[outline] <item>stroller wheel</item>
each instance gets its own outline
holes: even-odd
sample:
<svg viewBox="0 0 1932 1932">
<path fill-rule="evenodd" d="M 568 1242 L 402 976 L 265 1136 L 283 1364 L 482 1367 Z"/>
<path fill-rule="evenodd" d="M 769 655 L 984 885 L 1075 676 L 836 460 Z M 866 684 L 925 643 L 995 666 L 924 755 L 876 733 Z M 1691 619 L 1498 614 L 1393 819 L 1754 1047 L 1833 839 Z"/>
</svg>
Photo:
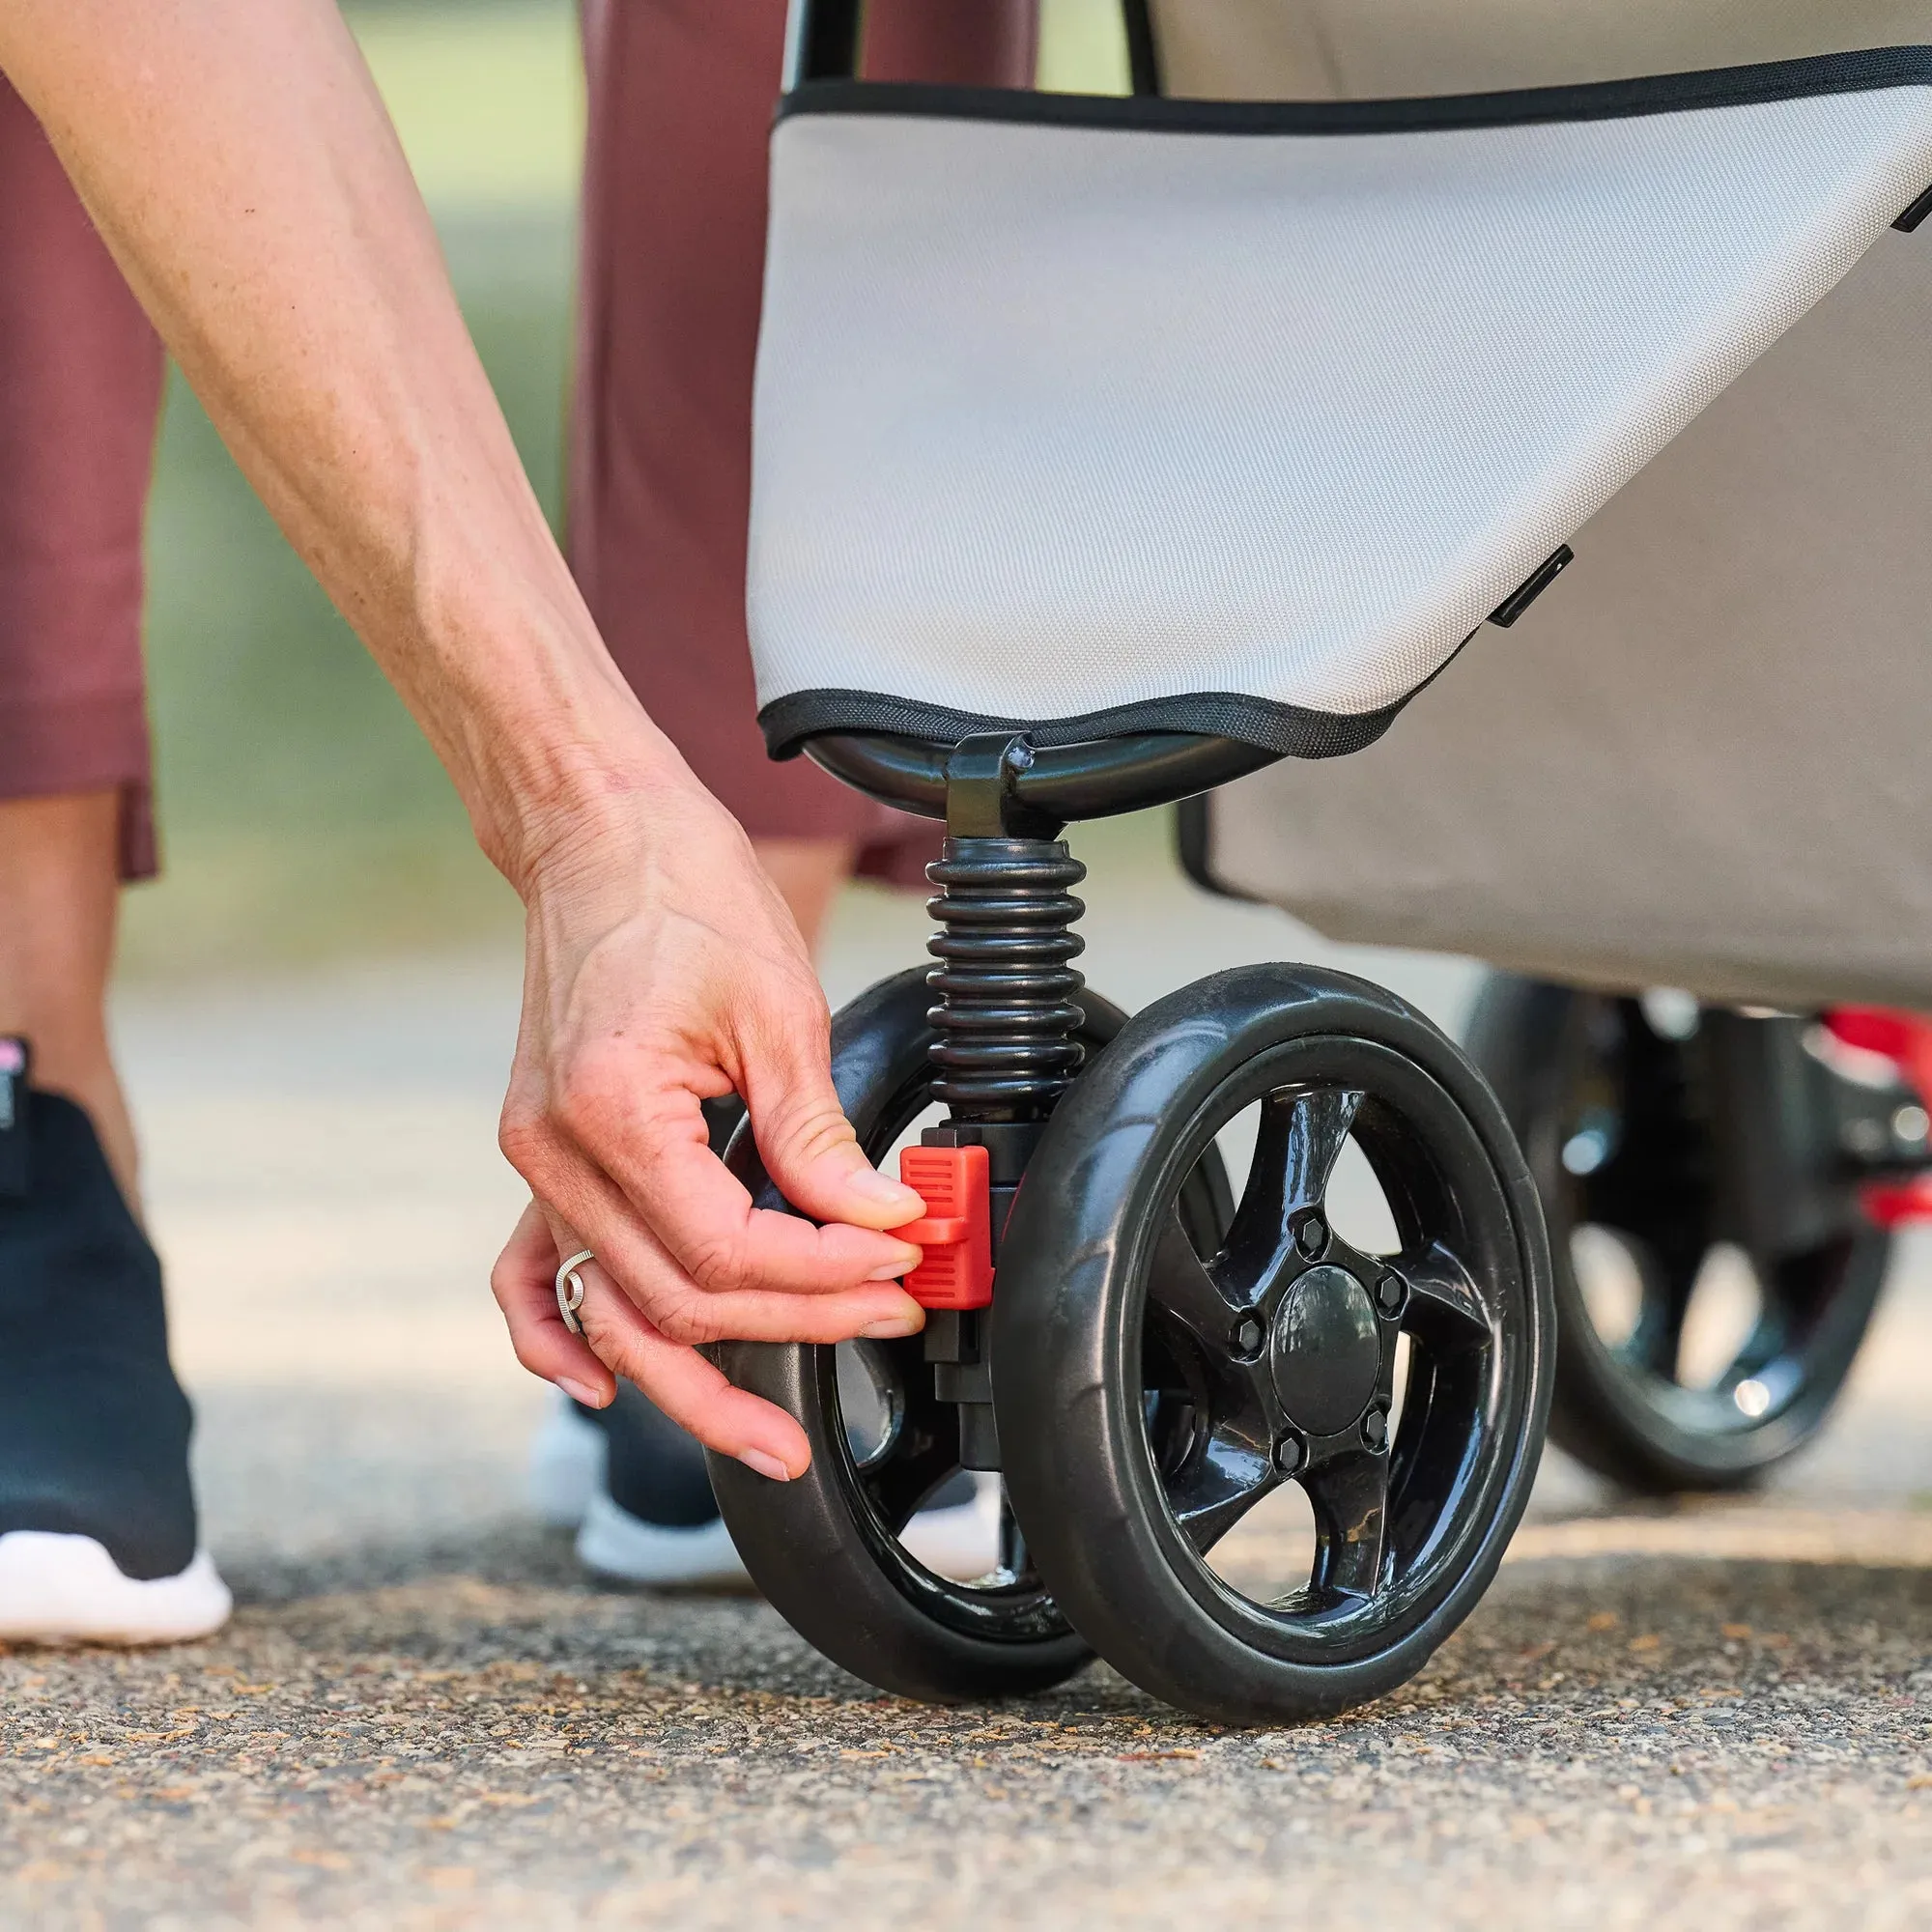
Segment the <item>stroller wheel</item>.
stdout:
<svg viewBox="0 0 1932 1932">
<path fill-rule="evenodd" d="M 1553 1439 L 1583 1463 L 1632 1489 L 1654 1493 L 1741 1487 L 1801 1447 L 1819 1430 L 1856 1357 L 1889 1263 L 1890 1237 L 1861 1213 L 1854 1187 L 1830 1188 L 1787 1239 L 1762 1243 L 1734 1231 L 1727 1179 L 1747 1164 L 1744 1136 L 1754 1129 L 1719 1068 L 1789 1049 L 1801 1022 L 1690 1011 L 1665 1034 L 1646 1017 L 1646 1003 L 1500 974 L 1490 979 L 1471 1025 L 1470 1051 L 1491 1078 L 1524 1149 L 1543 1198 L 1553 1248 L 1559 1342 L 1550 1427 Z M 1782 1191 L 1798 1194 L 1810 1179 L 1792 1159 Z"/>
<path fill-rule="evenodd" d="M 790 1484 L 774 1484 L 724 1457 L 710 1458 L 713 1484 L 726 1523 L 756 1585 L 793 1627 L 826 1656 L 881 1689 L 911 1697 L 947 1700 L 1017 1693 L 1054 1684 L 1081 1666 L 1090 1655 L 1044 1587 L 1003 1507 L 997 1557 L 977 1580 L 959 1581 L 920 1560 L 901 1538 L 922 1504 L 960 1480 L 959 1407 L 937 1399 L 920 1336 L 897 1342 L 813 1346 L 729 1343 L 713 1352 L 731 1381 L 784 1407 L 803 1424 L 813 1454 L 810 1471 Z M 881 1160 L 927 1106 L 930 990 L 921 969 L 884 980 L 841 1010 L 833 1023 L 833 1067 L 837 1090 L 869 1157 Z M 779 1206 L 748 1132 L 734 1141 L 730 1163 L 754 1193 Z M 1086 993 L 1086 1042 L 1096 1049 L 1120 1027 L 1121 1014 Z"/>
<path fill-rule="evenodd" d="M 1547 1247 L 1533 1183 L 1493 1097 L 1452 1043 L 1420 1015 L 1378 988 L 1317 969 L 1266 966 L 1222 974 L 1157 1003 L 1133 1019 L 1061 1104 L 1028 1171 L 1009 1223 L 994 1302 L 994 1389 L 1008 1484 L 1041 1574 L 1076 1626 L 1111 1663 L 1147 1690 L 1204 1718 L 1238 1722 L 1290 1720 L 1362 1703 L 1409 1678 L 1468 1612 L 1490 1581 L 1527 1498 L 1543 1437 L 1551 1319 Z M 1314 1551 L 1305 1585 L 1270 1601 L 1251 1595 L 1208 1558 L 1254 1506 L 1293 1483 L 1313 1507 Z M 1253 1164 L 1224 1238 L 1204 1242 L 1176 1211 L 1191 1175 L 1231 1122 L 1259 1108 Z M 1386 1254 L 1335 1232 L 1328 1184 L 1350 1139 L 1379 1182 L 1395 1231 Z"/>
</svg>

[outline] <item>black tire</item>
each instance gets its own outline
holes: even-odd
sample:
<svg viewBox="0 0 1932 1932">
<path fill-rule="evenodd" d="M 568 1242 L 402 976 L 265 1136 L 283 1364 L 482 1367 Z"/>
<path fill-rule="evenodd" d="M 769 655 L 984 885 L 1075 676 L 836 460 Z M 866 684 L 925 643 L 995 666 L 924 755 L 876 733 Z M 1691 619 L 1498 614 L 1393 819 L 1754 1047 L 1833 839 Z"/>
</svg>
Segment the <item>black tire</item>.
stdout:
<svg viewBox="0 0 1932 1932">
<path fill-rule="evenodd" d="M 1854 1363 L 1889 1265 L 1891 1238 L 1859 1211 L 1854 1189 L 1844 1189 L 1842 1218 L 1827 1237 L 1786 1254 L 1749 1257 L 1761 1298 L 1761 1318 L 1715 1382 L 1692 1388 L 1679 1379 L 1678 1346 L 1696 1280 L 1718 1239 L 1718 1177 L 1730 1166 L 1737 1124 L 1717 1102 L 1697 1041 L 1663 1038 L 1635 1000 L 1498 973 L 1489 980 L 1470 1020 L 1469 1051 L 1491 1080 L 1523 1148 L 1542 1197 L 1553 1252 L 1558 1342 L 1549 1435 L 1572 1457 L 1628 1489 L 1649 1494 L 1745 1488 L 1804 1446 L 1821 1428 Z M 1640 1315 L 1627 1338 L 1606 1337 L 1592 1313 L 1579 1269 L 1589 1266 L 1589 1241 L 1604 1235 L 1615 1241 L 1639 1286 Z M 1610 1137 L 1614 1154 L 1582 1176 L 1567 1170 L 1564 1152 L 1586 1126 Z M 1794 1021 L 1722 1015 L 1730 1029 L 1792 1028 Z M 1755 1416 L 1738 1403 L 1744 1390 L 1776 1392 Z"/>
<path fill-rule="evenodd" d="M 916 1507 L 958 1472 L 957 1409 L 933 1399 L 920 1339 L 864 1346 L 871 1367 L 891 1375 L 903 1408 L 893 1460 L 861 1471 L 839 1407 L 838 1350 L 829 1347 L 731 1344 L 712 1352 L 732 1382 L 781 1406 L 801 1421 L 813 1454 L 809 1473 L 788 1485 L 773 1484 L 736 1462 L 714 1456 L 708 1461 L 719 1504 L 754 1582 L 790 1624 L 821 1652 L 863 1679 L 900 1695 L 943 1701 L 1018 1694 L 1057 1683 L 1083 1665 L 1091 1655 L 1029 1566 L 1013 1580 L 983 1588 L 941 1578 L 910 1556 L 895 1535 Z M 920 968 L 881 982 L 841 1010 L 833 1023 L 833 1069 L 840 1098 L 869 1156 L 879 1160 L 927 1103 L 930 990 Z M 1083 1042 L 1095 1054 L 1123 1023 L 1118 1009 L 1085 991 Z M 746 1133 L 731 1149 L 732 1165 L 765 1205 L 781 1206 Z"/>
<path fill-rule="evenodd" d="M 1527 1499 L 1544 1434 L 1551 1330 L 1548 1256 L 1534 1186 L 1494 1098 L 1457 1048 L 1421 1015 L 1376 986 L 1308 967 L 1256 966 L 1219 975 L 1157 1003 L 1130 1021 L 1058 1110 L 1016 1200 L 993 1315 L 994 1389 L 1009 1491 L 1041 1573 L 1076 1627 L 1107 1661 L 1149 1692 L 1205 1719 L 1238 1723 L 1292 1721 L 1357 1705 L 1407 1680 L 1464 1618 L 1490 1581 Z M 1310 1588 L 1276 1605 L 1245 1598 L 1208 1569 L 1205 1554 L 1246 1507 L 1285 1480 L 1269 1443 L 1309 1492 L 1319 1525 Z M 1254 1101 L 1265 1101 L 1255 1167 L 1223 1246 L 1177 1242 L 1169 1206 L 1222 1126 Z M 1368 1154 L 1405 1239 L 1393 1264 L 1352 1249 L 1326 1224 L 1325 1182 L 1349 1136 Z M 1399 1424 L 1388 1440 L 1398 1334 L 1414 1344 Z"/>
</svg>

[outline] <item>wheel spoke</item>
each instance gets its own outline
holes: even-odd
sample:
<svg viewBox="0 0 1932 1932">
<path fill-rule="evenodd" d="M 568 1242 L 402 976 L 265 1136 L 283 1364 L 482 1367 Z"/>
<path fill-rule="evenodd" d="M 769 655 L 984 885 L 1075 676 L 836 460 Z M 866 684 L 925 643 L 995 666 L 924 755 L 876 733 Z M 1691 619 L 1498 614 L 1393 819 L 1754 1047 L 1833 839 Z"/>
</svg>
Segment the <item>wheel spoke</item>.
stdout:
<svg viewBox="0 0 1932 1932">
<path fill-rule="evenodd" d="M 1485 1346 L 1493 1338 L 1490 1319 L 1466 1268 L 1438 1241 L 1419 1255 L 1402 1257 L 1395 1265 L 1409 1291 L 1403 1325 L 1407 1332 L 1441 1350 Z"/>
<path fill-rule="evenodd" d="M 1299 1479 L 1311 1501 L 1317 1524 L 1318 1548 L 1311 1582 L 1318 1591 L 1370 1597 L 1378 1586 L 1381 1567 L 1388 1489 L 1388 1457 L 1351 1444 L 1314 1460 Z"/>
<path fill-rule="evenodd" d="M 1806 1345 L 1833 1316 L 1834 1302 L 1849 1274 L 1855 1269 L 1861 1243 L 1859 1236 L 1848 1234 L 1790 1254 L 1770 1258 L 1751 1256 L 1761 1300 L 1760 1332 L 1754 1343 L 1759 1350 Z M 1752 1345 L 1747 1345 L 1740 1359 L 1750 1356 Z"/>
<path fill-rule="evenodd" d="M 1629 1361 L 1666 1380 L 1676 1380 L 1682 1350 L 1683 1334 L 1696 1281 L 1696 1270 L 1662 1266 L 1639 1254 L 1638 1264 L 1642 1284 L 1642 1297 L 1637 1321 L 1619 1352 Z"/>
<path fill-rule="evenodd" d="M 1226 1425 L 1211 1430 L 1180 1471 L 1168 1484 L 1168 1499 L 1178 1522 L 1204 1556 L 1243 1516 L 1284 1480 L 1274 1466 L 1266 1448 Z"/>
<path fill-rule="evenodd" d="M 1572 1225 L 1597 1224 L 1630 1238 L 1665 1277 L 1683 1277 L 1685 1297 L 1713 1236 L 1717 1183 L 1710 1131 L 1703 1122 L 1711 1102 L 1707 1059 L 1680 1042 L 1658 1038 L 1631 1003 L 1623 1003 L 1621 1047 L 1595 1070 L 1603 1112 L 1616 1123 L 1604 1164 L 1568 1183 Z"/>
<path fill-rule="evenodd" d="M 958 1466 L 956 1417 L 949 1439 L 929 1440 L 911 1453 L 896 1453 L 874 1469 L 862 1473 L 861 1481 L 871 1497 L 879 1515 L 895 1535 L 903 1531 L 929 1493 Z"/>
<path fill-rule="evenodd" d="M 1289 1211 L 1301 1205 L 1315 1206 L 1321 1201 L 1364 1098 L 1359 1091 L 1328 1089 L 1295 1095 L 1288 1105 L 1287 1165 Z"/>
<path fill-rule="evenodd" d="M 1217 1358 L 1229 1352 L 1244 1310 L 1224 1293 L 1207 1265 L 1198 1258 L 1176 1211 L 1170 1210 L 1164 1221 L 1151 1263 L 1147 1294 L 1151 1304 L 1177 1320 Z"/>
<path fill-rule="evenodd" d="M 1264 1102 L 1259 1135 L 1248 1180 L 1230 1232 L 1224 1276 L 1231 1288 L 1251 1297 L 1293 1241 L 1296 1219 L 1320 1206 L 1365 1095 L 1357 1090 L 1328 1088 L 1304 1091 L 1283 1089 Z"/>
</svg>

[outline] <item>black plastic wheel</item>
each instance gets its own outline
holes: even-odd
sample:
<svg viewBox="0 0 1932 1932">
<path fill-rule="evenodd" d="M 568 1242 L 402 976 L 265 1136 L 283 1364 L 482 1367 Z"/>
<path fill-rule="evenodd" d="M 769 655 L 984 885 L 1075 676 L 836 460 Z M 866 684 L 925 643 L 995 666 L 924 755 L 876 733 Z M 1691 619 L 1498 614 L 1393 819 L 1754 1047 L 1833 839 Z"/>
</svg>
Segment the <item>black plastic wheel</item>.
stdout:
<svg viewBox="0 0 1932 1932">
<path fill-rule="evenodd" d="M 1421 1015 L 1376 986 L 1317 969 L 1262 965 L 1215 976 L 1137 1015 L 1061 1105 L 1021 1186 L 993 1309 L 993 1382 L 1008 1485 L 1041 1573 L 1079 1631 L 1122 1672 L 1151 1693 L 1204 1718 L 1241 1723 L 1301 1719 L 1364 1702 L 1407 1679 L 1465 1616 L 1489 1582 L 1526 1501 L 1543 1439 L 1551 1321 L 1548 1251 L 1534 1185 L 1492 1095 L 1457 1048 Z M 1259 1501 L 1291 1479 L 1303 1486 L 1316 1517 L 1316 1557 L 1307 1587 L 1277 1602 L 1251 1599 L 1208 1567 L 1208 1552 Z M 1262 1122 L 1252 1168 L 1224 1241 L 1190 1239 L 1174 1211 L 1188 1178 L 1227 1122 L 1259 1102 Z M 1337 1236 L 1324 1197 L 1350 1137 L 1368 1158 L 1397 1226 L 1398 1252 L 1374 1256 Z M 1401 1337 L 1407 1336 L 1406 1385 L 1396 1384 Z"/>
<path fill-rule="evenodd" d="M 1048 1595 L 1009 1519 L 1002 1541 L 1009 1566 L 971 1584 L 941 1577 L 913 1558 L 898 1538 L 916 1511 L 959 1472 L 958 1410 L 935 1398 L 920 1337 L 823 1347 L 733 1344 L 713 1352 L 731 1381 L 786 1408 L 804 1426 L 814 1459 L 806 1476 L 776 1485 L 728 1459 L 710 1458 L 712 1479 L 723 1513 L 756 1585 L 801 1634 L 854 1674 L 898 1694 L 941 1701 L 1019 1693 L 1056 1683 L 1082 1665 L 1091 1654 Z M 839 1096 L 869 1157 L 880 1160 L 927 1105 L 930 990 L 921 968 L 881 982 L 841 1010 L 833 1023 L 833 1070 Z M 1215 1167 L 1191 1188 L 1189 1220 L 1199 1228 L 1226 1224 L 1226 1187 Z M 1095 1054 L 1123 1023 L 1119 1009 L 1084 991 L 1082 1042 Z M 731 1149 L 733 1167 L 766 1205 L 781 1207 L 747 1133 Z"/>
<path fill-rule="evenodd" d="M 1488 981 L 1470 1025 L 1470 1051 L 1491 1079 L 1520 1140 L 1542 1194 L 1554 1256 L 1558 1340 L 1550 1435 L 1572 1456 L 1628 1488 L 1651 1493 L 1741 1488 L 1800 1448 L 1820 1429 L 1854 1362 L 1889 1266 L 1890 1237 L 1860 1212 L 1856 1187 L 1818 1188 L 1794 1158 L 1765 1148 L 1771 1106 L 1745 1121 L 1737 1065 L 1791 1052 L 1798 1021 L 1688 1010 L 1672 1038 L 1653 1025 L 1641 1001 L 1498 974 Z M 1699 1294 L 1720 1287 L 1726 1263 L 1748 1322 L 1699 1373 L 1686 1352 L 1686 1327 Z M 1743 1231 L 1734 1197 L 1747 1163 L 1756 1166 L 1758 1186 L 1822 1204 L 1763 1239 Z"/>
</svg>

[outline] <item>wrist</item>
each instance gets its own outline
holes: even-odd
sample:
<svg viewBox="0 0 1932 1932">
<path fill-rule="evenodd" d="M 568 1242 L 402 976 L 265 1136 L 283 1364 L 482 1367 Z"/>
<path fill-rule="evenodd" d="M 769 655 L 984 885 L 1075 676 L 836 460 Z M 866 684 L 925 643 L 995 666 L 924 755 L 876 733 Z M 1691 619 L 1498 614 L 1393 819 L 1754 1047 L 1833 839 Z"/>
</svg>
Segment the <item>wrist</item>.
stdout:
<svg viewBox="0 0 1932 1932">
<path fill-rule="evenodd" d="M 639 729 L 589 736 L 569 734 L 554 742 L 524 740 L 510 768 L 485 786 L 483 808 L 470 810 L 480 846 L 526 901 L 546 880 L 627 854 L 632 863 L 647 863 L 650 851 L 698 810 L 715 807 L 674 749 L 638 713 Z"/>
<path fill-rule="evenodd" d="M 583 863 L 593 848 L 649 850 L 672 824 L 699 810 L 719 810 L 672 744 L 653 724 L 611 660 L 554 551 L 511 572 L 477 571 L 419 601 L 417 618 L 425 661 L 440 668 L 418 710 L 462 795 L 480 847 L 524 898 L 549 869 Z"/>
</svg>

